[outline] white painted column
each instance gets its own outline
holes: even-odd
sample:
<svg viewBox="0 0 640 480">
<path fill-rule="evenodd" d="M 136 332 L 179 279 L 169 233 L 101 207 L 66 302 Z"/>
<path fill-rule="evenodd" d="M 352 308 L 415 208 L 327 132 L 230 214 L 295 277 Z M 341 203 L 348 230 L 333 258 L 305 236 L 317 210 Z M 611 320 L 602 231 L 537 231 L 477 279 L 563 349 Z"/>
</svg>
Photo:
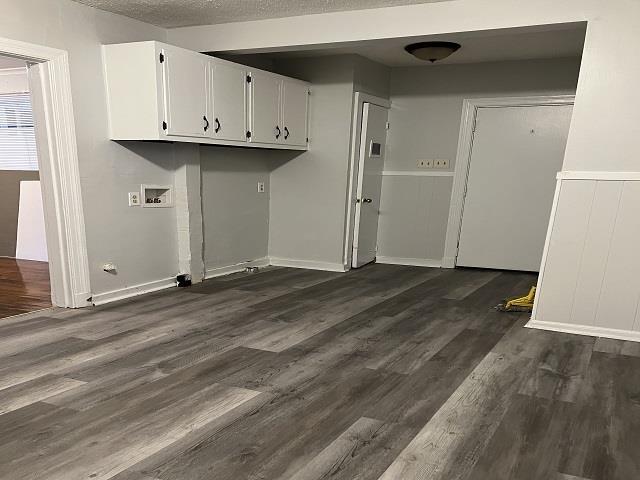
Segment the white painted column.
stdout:
<svg viewBox="0 0 640 480">
<path fill-rule="evenodd" d="M 200 147 L 196 144 L 181 144 L 175 143 L 173 147 L 177 162 L 175 176 L 175 201 L 179 260 L 179 273 L 191 274 L 193 283 L 201 282 L 204 277 L 203 244 L 203 225 L 201 197 Z"/>
</svg>

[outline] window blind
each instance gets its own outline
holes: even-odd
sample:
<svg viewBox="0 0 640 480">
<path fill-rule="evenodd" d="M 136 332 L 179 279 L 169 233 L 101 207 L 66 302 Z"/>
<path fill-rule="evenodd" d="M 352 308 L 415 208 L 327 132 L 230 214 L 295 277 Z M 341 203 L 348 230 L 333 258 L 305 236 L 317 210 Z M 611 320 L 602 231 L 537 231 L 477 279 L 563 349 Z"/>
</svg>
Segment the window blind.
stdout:
<svg viewBox="0 0 640 480">
<path fill-rule="evenodd" d="M 33 115 L 30 95 L 26 93 L 13 93 L 11 94 L 0 94 L 0 170 L 26 170 L 37 171 L 38 167 Z"/>
</svg>

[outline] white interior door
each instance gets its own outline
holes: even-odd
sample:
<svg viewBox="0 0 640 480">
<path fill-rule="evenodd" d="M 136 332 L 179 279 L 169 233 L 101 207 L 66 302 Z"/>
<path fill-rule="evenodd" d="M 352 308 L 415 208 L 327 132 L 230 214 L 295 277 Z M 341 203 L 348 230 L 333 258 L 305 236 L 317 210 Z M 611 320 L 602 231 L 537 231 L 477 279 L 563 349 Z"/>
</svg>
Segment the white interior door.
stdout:
<svg viewBox="0 0 640 480">
<path fill-rule="evenodd" d="M 355 222 L 353 247 L 352 266 L 356 268 L 371 262 L 375 260 L 376 255 L 378 223 L 381 189 L 387 131 L 388 108 L 364 102 L 358 173 L 357 192 L 357 200 L 355 212 Z"/>
<path fill-rule="evenodd" d="M 283 135 L 283 127 L 280 121 L 281 87 L 282 80 L 278 77 L 267 73 L 257 72 L 252 72 L 251 93 L 251 117 L 252 121 L 250 141 L 262 143 L 278 143 L 282 141 Z"/>
<path fill-rule="evenodd" d="M 530 271 L 539 271 L 554 194 L 557 172 L 561 170 L 572 111 L 572 105 L 478 108 L 471 156 L 456 265 L 461 266 Z"/>
<path fill-rule="evenodd" d="M 303 146 L 307 144 L 307 117 L 308 89 L 307 85 L 302 83 L 291 80 L 283 80 L 283 139 L 285 144 Z"/>
<path fill-rule="evenodd" d="M 213 114 L 209 131 L 211 136 L 218 139 L 242 141 L 246 140 L 246 96 L 247 74 L 246 69 L 239 65 L 214 60 L 211 64 L 213 99 Z"/>
<path fill-rule="evenodd" d="M 167 124 L 167 135 L 198 137 L 208 136 L 205 129 L 209 120 L 207 116 L 207 94 L 208 60 L 197 53 L 168 49 L 163 49 L 164 58 L 163 67 L 163 73 L 165 100 L 165 116 Z"/>
</svg>

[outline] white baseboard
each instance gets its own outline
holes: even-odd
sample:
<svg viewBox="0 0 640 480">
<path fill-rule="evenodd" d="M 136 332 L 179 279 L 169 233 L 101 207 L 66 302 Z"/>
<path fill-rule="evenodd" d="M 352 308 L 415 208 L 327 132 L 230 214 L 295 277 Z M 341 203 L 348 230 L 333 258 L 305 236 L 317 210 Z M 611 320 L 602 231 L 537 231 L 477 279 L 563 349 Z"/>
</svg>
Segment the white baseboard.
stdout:
<svg viewBox="0 0 640 480">
<path fill-rule="evenodd" d="M 93 305 L 100 305 L 140 295 L 157 291 L 175 286 L 176 286 L 176 278 L 173 277 L 163 279 L 123 288 L 93 295 L 92 300 Z"/>
<path fill-rule="evenodd" d="M 429 259 L 415 258 L 391 257 L 387 256 L 376 256 L 376 263 L 385 264 L 403 265 L 412 266 L 430 267 L 441 268 L 442 266 L 442 260 Z"/>
<path fill-rule="evenodd" d="M 228 266 L 218 267 L 206 269 L 204 279 L 208 279 L 240 272 L 244 271 L 248 267 L 265 267 L 270 265 L 269 258 L 263 256 L 263 258 L 242 262 Z"/>
<path fill-rule="evenodd" d="M 321 262 L 315 261 L 291 259 L 276 257 L 270 257 L 269 259 L 271 265 L 276 266 L 298 268 L 338 272 L 344 272 L 349 269 L 341 263 Z"/>
<path fill-rule="evenodd" d="M 627 330 L 614 329 L 603 327 L 552 322 L 542 321 L 531 319 L 526 325 L 527 328 L 532 328 L 574 334 L 608 338 L 622 340 L 640 342 L 640 332 Z"/>
</svg>

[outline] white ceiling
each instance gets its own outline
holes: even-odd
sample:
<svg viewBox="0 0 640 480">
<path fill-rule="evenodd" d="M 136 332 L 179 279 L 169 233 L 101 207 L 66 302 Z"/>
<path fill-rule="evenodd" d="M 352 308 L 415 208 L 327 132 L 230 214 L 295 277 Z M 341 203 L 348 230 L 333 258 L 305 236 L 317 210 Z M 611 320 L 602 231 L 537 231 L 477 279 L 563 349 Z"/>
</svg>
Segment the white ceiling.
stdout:
<svg viewBox="0 0 640 480">
<path fill-rule="evenodd" d="M 225 23 L 339 11 L 367 9 L 392 6 L 437 2 L 447 0 L 75 0 L 77 2 L 167 28 Z"/>
<path fill-rule="evenodd" d="M 439 61 L 434 65 L 471 63 L 580 56 L 583 49 L 585 30 L 584 24 L 564 25 L 472 32 L 431 36 L 377 40 L 337 46 L 333 47 L 324 46 L 313 49 L 269 53 L 272 58 L 290 58 L 344 54 L 356 54 L 391 67 L 432 65 L 431 63 L 419 60 L 406 52 L 403 47 L 411 43 L 430 40 L 452 41 L 461 44 L 461 48 L 445 60 Z"/>
<path fill-rule="evenodd" d="M 11 57 L 4 56 L 0 56 L 0 69 L 13 68 L 17 68 L 26 67 L 26 61 L 22 60 Z"/>
</svg>

